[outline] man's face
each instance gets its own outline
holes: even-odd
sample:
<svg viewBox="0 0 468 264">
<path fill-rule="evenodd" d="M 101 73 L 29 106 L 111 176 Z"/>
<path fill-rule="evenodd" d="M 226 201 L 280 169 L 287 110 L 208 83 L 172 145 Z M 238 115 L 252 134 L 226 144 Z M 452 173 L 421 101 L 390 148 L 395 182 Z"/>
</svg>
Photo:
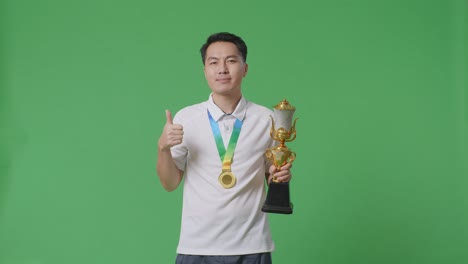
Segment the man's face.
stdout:
<svg viewBox="0 0 468 264">
<path fill-rule="evenodd" d="M 246 77 L 248 66 L 243 60 L 235 44 L 228 42 L 214 42 L 207 48 L 206 53 L 204 71 L 206 79 L 213 93 L 226 96 L 231 95 L 236 95 L 240 94 L 241 85 L 243 77 Z"/>
</svg>

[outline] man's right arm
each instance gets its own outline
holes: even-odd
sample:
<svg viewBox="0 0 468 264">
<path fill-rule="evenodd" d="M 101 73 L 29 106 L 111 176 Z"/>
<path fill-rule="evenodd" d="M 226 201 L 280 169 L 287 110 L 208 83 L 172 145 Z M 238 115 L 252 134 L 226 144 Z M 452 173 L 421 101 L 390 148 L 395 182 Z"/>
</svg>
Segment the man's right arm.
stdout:
<svg viewBox="0 0 468 264">
<path fill-rule="evenodd" d="M 166 110 L 166 123 L 163 130 L 158 142 L 158 153 L 156 170 L 162 185 L 167 191 L 172 191 L 176 189 L 180 183 L 182 179 L 183 175 L 183 171 L 178 168 L 173 160 L 170 148 L 174 146 L 182 143 L 183 137 L 183 129 L 182 125 L 178 124 L 173 124 L 171 114 L 169 110 Z"/>
</svg>

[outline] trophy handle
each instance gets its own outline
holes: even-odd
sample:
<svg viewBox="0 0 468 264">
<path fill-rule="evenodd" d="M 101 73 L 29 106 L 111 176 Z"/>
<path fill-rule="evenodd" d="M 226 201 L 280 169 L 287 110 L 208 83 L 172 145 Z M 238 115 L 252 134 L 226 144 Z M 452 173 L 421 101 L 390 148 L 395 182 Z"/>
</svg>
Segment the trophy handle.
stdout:
<svg viewBox="0 0 468 264">
<path fill-rule="evenodd" d="M 293 137 L 291 138 L 285 139 L 285 142 L 289 142 L 293 141 L 296 137 L 296 132 L 295 130 L 292 134 Z"/>
<path fill-rule="evenodd" d="M 293 136 L 294 137 L 284 140 L 287 142 L 293 141 L 296 137 L 296 132 L 295 125 L 296 127 L 296 122 L 298 118 L 296 118 L 293 123 L 291 128 L 289 132 L 291 136 L 292 134 Z"/>
<path fill-rule="evenodd" d="M 278 140 L 276 133 L 275 124 L 273 117 L 270 115 L 271 120 L 272 122 L 272 126 L 270 130 L 270 137 L 275 140 Z"/>
<path fill-rule="evenodd" d="M 294 133 L 296 132 L 295 126 L 296 124 L 296 122 L 298 118 L 295 118 L 295 119 L 291 128 L 291 132 Z"/>
<path fill-rule="evenodd" d="M 293 151 L 291 151 L 291 156 L 289 158 L 289 163 L 292 163 L 296 158 L 296 153 Z"/>
<path fill-rule="evenodd" d="M 266 158 L 269 160 L 273 160 L 273 155 L 271 149 L 267 149 L 265 153 Z"/>
</svg>

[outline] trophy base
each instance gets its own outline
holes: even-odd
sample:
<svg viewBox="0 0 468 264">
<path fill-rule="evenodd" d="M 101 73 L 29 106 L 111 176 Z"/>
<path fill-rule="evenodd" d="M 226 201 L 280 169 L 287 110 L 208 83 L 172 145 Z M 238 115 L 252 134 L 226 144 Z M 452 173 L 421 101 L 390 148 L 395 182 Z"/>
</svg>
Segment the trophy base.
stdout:
<svg viewBox="0 0 468 264">
<path fill-rule="evenodd" d="M 286 214 L 292 214 L 293 210 L 293 204 L 290 202 L 289 183 L 285 182 L 275 182 L 271 181 L 269 185 L 266 199 L 262 209 L 263 212 L 271 213 Z"/>
</svg>

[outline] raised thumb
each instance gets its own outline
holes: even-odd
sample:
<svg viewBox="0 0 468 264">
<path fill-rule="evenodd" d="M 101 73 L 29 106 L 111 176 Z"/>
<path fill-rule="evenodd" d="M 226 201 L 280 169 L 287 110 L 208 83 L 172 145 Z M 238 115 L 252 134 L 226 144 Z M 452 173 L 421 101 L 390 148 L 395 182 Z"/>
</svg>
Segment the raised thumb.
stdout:
<svg viewBox="0 0 468 264">
<path fill-rule="evenodd" d="M 166 114 L 166 124 L 173 124 L 171 112 L 169 110 L 165 110 Z"/>
</svg>

